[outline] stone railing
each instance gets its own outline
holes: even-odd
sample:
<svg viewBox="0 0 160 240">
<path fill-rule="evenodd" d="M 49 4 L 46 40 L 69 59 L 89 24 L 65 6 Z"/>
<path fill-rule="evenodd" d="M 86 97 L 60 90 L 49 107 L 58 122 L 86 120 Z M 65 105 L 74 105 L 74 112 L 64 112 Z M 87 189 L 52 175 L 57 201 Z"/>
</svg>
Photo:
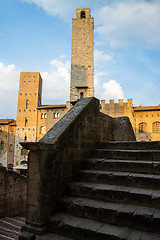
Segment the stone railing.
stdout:
<svg viewBox="0 0 160 240">
<path fill-rule="evenodd" d="M 100 112 L 99 100 L 95 98 L 86 98 L 77 102 L 73 108 L 61 119 L 50 130 L 39 142 L 25 143 L 21 143 L 22 146 L 30 151 L 29 156 L 27 203 L 27 210 L 26 223 L 23 229 L 24 231 L 34 233 L 40 235 L 46 231 L 46 226 L 47 218 L 56 211 L 56 203 L 61 196 L 64 195 L 66 183 L 75 177 L 76 170 L 81 169 L 84 160 L 90 153 L 92 149 L 96 147 L 97 142 L 104 141 L 110 141 L 114 140 L 114 130 L 113 132 L 114 122 L 112 118 Z"/>
</svg>

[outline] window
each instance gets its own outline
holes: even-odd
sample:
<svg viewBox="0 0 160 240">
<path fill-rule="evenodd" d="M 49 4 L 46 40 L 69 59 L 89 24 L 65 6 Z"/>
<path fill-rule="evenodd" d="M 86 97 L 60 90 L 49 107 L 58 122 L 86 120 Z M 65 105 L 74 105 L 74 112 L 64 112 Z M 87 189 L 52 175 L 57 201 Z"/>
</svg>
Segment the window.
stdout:
<svg viewBox="0 0 160 240">
<path fill-rule="evenodd" d="M 40 134 L 45 134 L 46 132 L 46 126 L 41 126 L 40 130 Z"/>
<path fill-rule="evenodd" d="M 27 141 L 27 136 L 25 134 L 24 141 Z"/>
<path fill-rule="evenodd" d="M 21 151 L 21 155 L 27 155 L 28 151 L 26 149 L 22 148 Z"/>
<path fill-rule="evenodd" d="M 8 170 L 13 170 L 13 164 L 9 163 L 11 164 L 8 164 Z"/>
<path fill-rule="evenodd" d="M 26 109 L 28 109 L 29 101 L 28 99 L 26 102 Z"/>
<path fill-rule="evenodd" d="M 84 95 L 83 96 L 83 92 L 80 92 L 80 99 L 83 99 Z"/>
<path fill-rule="evenodd" d="M 152 126 L 153 130 L 153 133 L 160 133 L 160 122 L 154 122 Z"/>
<path fill-rule="evenodd" d="M 54 118 L 56 119 L 60 118 L 60 112 L 59 111 L 55 111 L 54 114 Z"/>
<path fill-rule="evenodd" d="M 0 132 L 3 132 L 3 128 L 4 127 L 0 126 Z"/>
<path fill-rule="evenodd" d="M 86 18 L 86 16 L 85 11 L 81 11 L 81 18 Z"/>
<path fill-rule="evenodd" d="M 23 159 L 20 163 L 20 165 L 22 165 L 27 166 L 28 164 L 28 162 L 24 160 Z"/>
<path fill-rule="evenodd" d="M 26 116 L 25 121 L 25 127 L 27 125 L 28 119 Z"/>
<path fill-rule="evenodd" d="M 47 119 L 47 113 L 45 113 L 44 116 L 45 119 Z"/>
<path fill-rule="evenodd" d="M 143 133 L 147 131 L 147 124 L 144 122 L 143 122 L 139 124 L 139 133 Z"/>
<path fill-rule="evenodd" d="M 42 112 L 41 117 L 41 119 L 44 119 L 44 114 Z"/>
<path fill-rule="evenodd" d="M 0 150 L 4 150 L 4 141 L 1 141 L 0 146 Z"/>
</svg>

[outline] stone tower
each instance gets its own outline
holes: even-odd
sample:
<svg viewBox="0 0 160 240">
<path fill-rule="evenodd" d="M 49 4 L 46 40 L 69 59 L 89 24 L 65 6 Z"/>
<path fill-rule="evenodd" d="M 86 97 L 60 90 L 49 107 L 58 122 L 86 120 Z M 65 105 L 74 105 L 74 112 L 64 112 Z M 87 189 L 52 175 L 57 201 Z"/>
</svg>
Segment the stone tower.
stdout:
<svg viewBox="0 0 160 240">
<path fill-rule="evenodd" d="M 79 99 L 89 97 L 93 97 L 94 95 L 94 42 L 93 38 L 94 20 L 90 15 L 90 9 L 88 8 L 79 8 L 81 9 L 76 9 L 76 18 L 72 19 L 72 43 L 71 66 L 71 72 L 70 95 L 70 100 L 71 102 L 76 101 Z"/>
<path fill-rule="evenodd" d="M 31 142 L 33 141 L 37 141 L 37 118 L 38 120 L 37 112 L 37 108 L 41 105 L 42 91 L 42 80 L 41 76 L 39 72 L 21 72 L 20 74 L 19 91 L 18 95 L 17 116 L 16 125 L 17 125 L 16 129 L 15 146 L 15 164 L 23 159 L 23 153 L 21 154 L 22 150 L 20 145 L 19 142 L 27 141 Z"/>
</svg>

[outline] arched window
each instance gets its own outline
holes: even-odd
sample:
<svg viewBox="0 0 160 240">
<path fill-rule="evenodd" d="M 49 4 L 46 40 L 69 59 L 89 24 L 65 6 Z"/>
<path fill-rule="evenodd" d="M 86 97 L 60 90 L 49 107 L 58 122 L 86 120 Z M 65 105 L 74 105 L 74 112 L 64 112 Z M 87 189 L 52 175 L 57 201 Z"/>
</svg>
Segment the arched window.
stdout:
<svg viewBox="0 0 160 240">
<path fill-rule="evenodd" d="M 26 100 L 26 109 L 27 109 L 29 104 L 29 100 Z"/>
<path fill-rule="evenodd" d="M 45 113 L 44 116 L 45 119 L 47 119 L 47 113 Z"/>
<path fill-rule="evenodd" d="M 22 148 L 21 151 L 21 155 L 27 155 L 28 153 L 27 149 Z"/>
<path fill-rule="evenodd" d="M 41 117 L 41 119 L 44 119 L 44 114 L 42 112 Z"/>
<path fill-rule="evenodd" d="M 27 166 L 28 164 L 28 162 L 24 160 L 23 159 L 20 163 L 20 165 Z"/>
<path fill-rule="evenodd" d="M 8 170 L 13 170 L 13 164 L 9 163 L 11 164 L 8 164 Z"/>
<path fill-rule="evenodd" d="M 27 125 L 28 119 L 26 116 L 25 121 L 25 127 Z"/>
<path fill-rule="evenodd" d="M 56 119 L 60 118 L 60 112 L 59 111 L 55 111 L 54 114 L 54 118 Z"/>
<path fill-rule="evenodd" d="M 143 133 L 147 131 L 147 124 L 144 122 L 143 122 L 139 124 L 139 133 Z"/>
<path fill-rule="evenodd" d="M 41 126 L 40 130 L 40 134 L 45 134 L 46 132 L 46 126 Z"/>
<path fill-rule="evenodd" d="M 81 11 L 81 18 L 86 18 L 86 16 L 85 11 Z"/>
<path fill-rule="evenodd" d="M 4 141 L 1 141 L 0 146 L 0 150 L 4 150 Z"/>
<path fill-rule="evenodd" d="M 4 141 L 1 141 L 0 146 L 0 150 L 4 150 Z"/>
<path fill-rule="evenodd" d="M 83 96 L 83 92 L 80 92 L 80 99 L 83 99 L 84 95 Z"/>
<path fill-rule="evenodd" d="M 0 126 L 0 132 L 3 132 L 3 128 L 4 127 Z"/>
<path fill-rule="evenodd" d="M 160 122 L 154 122 L 152 126 L 153 130 L 153 133 L 160 133 Z"/>
</svg>

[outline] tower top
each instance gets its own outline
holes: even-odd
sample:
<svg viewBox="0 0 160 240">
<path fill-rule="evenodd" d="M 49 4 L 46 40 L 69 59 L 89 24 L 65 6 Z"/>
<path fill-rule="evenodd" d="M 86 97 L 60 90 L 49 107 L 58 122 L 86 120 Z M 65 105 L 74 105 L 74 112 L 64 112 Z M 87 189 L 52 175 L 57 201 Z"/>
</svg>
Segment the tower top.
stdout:
<svg viewBox="0 0 160 240">
<path fill-rule="evenodd" d="M 78 19 L 85 18 L 91 18 L 90 13 L 90 8 L 77 8 L 76 11 L 76 18 L 80 18 Z"/>
</svg>

